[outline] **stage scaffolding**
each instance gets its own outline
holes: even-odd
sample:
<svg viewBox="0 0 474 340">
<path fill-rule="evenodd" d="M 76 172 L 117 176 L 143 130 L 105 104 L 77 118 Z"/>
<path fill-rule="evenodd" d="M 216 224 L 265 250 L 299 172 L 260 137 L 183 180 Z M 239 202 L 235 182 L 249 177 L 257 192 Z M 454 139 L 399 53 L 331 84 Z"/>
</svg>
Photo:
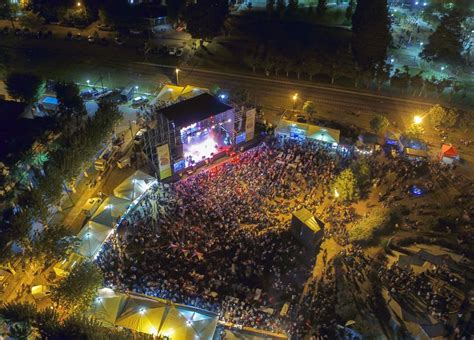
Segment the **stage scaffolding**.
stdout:
<svg viewBox="0 0 474 340">
<path fill-rule="evenodd" d="M 183 146 L 179 129 L 175 126 L 174 122 L 169 120 L 163 115 L 156 111 L 153 115 L 150 120 L 146 122 L 146 132 L 144 133 L 143 146 L 143 150 L 148 158 L 154 170 L 156 176 L 159 172 L 159 166 L 157 154 L 157 147 L 167 144 L 169 145 L 170 153 L 173 161 L 177 160 L 183 153 Z M 235 143 L 235 135 L 244 128 L 243 123 L 247 108 L 243 107 L 234 107 L 234 131 L 228 131 L 234 137 L 233 144 Z"/>
</svg>

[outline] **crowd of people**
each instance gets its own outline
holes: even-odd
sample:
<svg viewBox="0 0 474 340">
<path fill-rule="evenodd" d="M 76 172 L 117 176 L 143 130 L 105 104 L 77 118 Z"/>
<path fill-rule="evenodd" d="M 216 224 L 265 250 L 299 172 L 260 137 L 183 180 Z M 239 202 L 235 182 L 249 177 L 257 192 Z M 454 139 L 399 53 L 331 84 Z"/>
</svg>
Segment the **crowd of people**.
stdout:
<svg viewBox="0 0 474 340">
<path fill-rule="evenodd" d="M 323 278 L 317 281 L 311 277 L 315 257 L 291 234 L 291 212 L 304 207 L 325 221 L 324 238 L 332 238 L 344 249 L 342 255 L 346 273 L 356 286 L 363 285 L 368 276 L 371 261 L 358 246 L 349 244 L 347 227 L 359 219 L 353 207 L 335 202 L 332 197 L 330 186 L 337 174 L 357 161 L 358 156 L 349 149 L 334 149 L 331 145 L 315 142 L 301 142 L 271 138 L 255 148 L 236 155 L 225 162 L 169 185 L 156 184 L 123 220 L 116 233 L 106 244 L 97 261 L 103 272 L 108 285 L 120 290 L 129 290 L 217 312 L 221 321 L 264 330 L 289 334 L 298 339 L 307 336 L 317 339 L 334 338 L 337 324 L 343 323 L 335 309 L 337 301 L 337 287 L 332 270 L 324 270 Z M 410 186 L 422 173 L 424 190 L 431 191 L 445 185 L 441 179 L 448 175 L 442 165 L 429 162 L 411 162 L 403 158 L 391 158 L 372 156 L 364 160 L 370 171 L 369 186 L 384 188 L 379 195 L 380 204 L 389 206 L 410 196 Z M 440 318 L 446 316 L 451 299 L 441 291 L 435 291 L 424 278 L 414 276 L 395 266 L 390 269 L 380 267 L 380 279 L 393 295 L 406 297 L 406 292 L 415 289 L 412 293 L 425 299 L 430 311 Z M 388 179 L 389 172 L 396 175 Z M 420 211 L 426 208 L 420 204 Z"/>
<path fill-rule="evenodd" d="M 222 321 L 271 331 L 295 334 L 309 326 L 301 320 L 303 314 L 295 312 L 305 283 L 310 276 L 314 259 L 309 261 L 305 248 L 292 236 L 290 228 L 291 213 L 304 205 L 314 211 L 314 205 L 322 202 L 334 177 L 349 161 L 351 153 L 338 153 L 328 145 L 312 142 L 303 143 L 273 139 L 258 147 L 242 153 L 222 164 L 170 185 L 156 185 L 123 221 L 116 236 L 106 244 L 97 261 L 105 274 L 107 283 L 119 289 L 135 291 L 218 312 Z M 289 307 L 286 313 L 279 313 L 286 303 Z"/>
</svg>

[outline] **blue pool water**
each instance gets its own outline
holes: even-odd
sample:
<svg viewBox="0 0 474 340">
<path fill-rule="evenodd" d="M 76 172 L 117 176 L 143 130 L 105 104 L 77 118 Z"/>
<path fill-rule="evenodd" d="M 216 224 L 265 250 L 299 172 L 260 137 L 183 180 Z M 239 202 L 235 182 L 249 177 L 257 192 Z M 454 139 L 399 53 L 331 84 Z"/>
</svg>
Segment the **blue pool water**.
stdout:
<svg viewBox="0 0 474 340">
<path fill-rule="evenodd" d="M 58 105 L 58 102 L 57 98 L 53 97 L 51 97 L 47 96 L 49 97 L 44 97 L 42 101 L 42 103 L 47 104 L 54 105 Z"/>
</svg>

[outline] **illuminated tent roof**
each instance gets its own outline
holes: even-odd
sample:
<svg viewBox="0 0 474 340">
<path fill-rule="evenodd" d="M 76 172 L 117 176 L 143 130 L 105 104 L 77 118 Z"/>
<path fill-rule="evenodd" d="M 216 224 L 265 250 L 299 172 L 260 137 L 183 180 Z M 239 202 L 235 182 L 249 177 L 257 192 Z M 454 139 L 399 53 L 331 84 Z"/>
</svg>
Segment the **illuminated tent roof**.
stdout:
<svg viewBox="0 0 474 340">
<path fill-rule="evenodd" d="M 150 104 L 153 105 L 158 101 L 176 101 L 179 99 L 188 99 L 209 91 L 207 89 L 194 86 L 190 85 L 186 85 L 185 87 L 168 84 L 163 87 L 158 94 L 152 101 Z"/>
<path fill-rule="evenodd" d="M 212 339 L 214 334 L 218 319 L 216 314 L 195 308 L 172 303 L 171 301 L 150 297 L 144 295 L 132 293 L 115 293 L 110 289 L 106 288 L 99 290 L 99 296 L 96 300 L 91 310 L 92 314 L 97 318 L 97 320 L 107 326 L 119 326 L 140 332 L 162 336 L 168 336 L 173 339 L 187 340 L 202 339 Z"/>
<path fill-rule="evenodd" d="M 138 170 L 133 174 L 127 178 L 118 185 L 114 190 L 114 194 L 116 197 L 133 201 L 147 190 L 150 184 L 156 180 L 155 178 L 143 172 L 143 171 Z"/>
<path fill-rule="evenodd" d="M 179 96 L 181 100 L 182 99 L 188 99 L 196 96 L 208 91 L 208 90 L 204 88 L 194 87 L 196 86 L 187 85 L 182 91 Z"/>
<path fill-rule="evenodd" d="M 310 124 L 287 120 L 282 119 L 277 127 L 275 131 L 276 134 L 282 134 L 292 138 L 298 137 L 299 138 L 306 138 L 320 141 L 330 143 L 335 143 L 339 144 L 340 138 L 340 131 L 335 129 Z"/>
<path fill-rule="evenodd" d="M 62 261 L 57 263 L 53 268 L 53 269 L 57 276 L 64 277 L 68 275 L 76 264 L 78 264 L 83 261 L 81 260 L 83 259 L 79 254 L 75 253 L 71 253 L 68 258 L 66 258 Z"/>
<path fill-rule="evenodd" d="M 89 221 L 82 229 L 77 236 L 80 240 L 80 244 L 78 252 L 82 255 L 86 257 L 91 258 L 95 256 L 99 249 L 113 229 L 107 226 L 93 221 Z"/>
<path fill-rule="evenodd" d="M 164 86 L 163 87 L 158 94 L 156 98 L 156 100 L 165 101 L 175 101 L 177 100 L 184 89 L 184 87 L 172 85 L 169 84 Z"/>
<path fill-rule="evenodd" d="M 99 207 L 93 216 L 92 215 L 91 221 L 97 223 L 113 228 L 117 222 L 118 218 L 122 216 L 128 208 L 131 201 L 120 198 L 112 196 L 108 196 L 104 201 Z"/>
<path fill-rule="evenodd" d="M 457 149 L 451 144 L 443 144 L 441 148 L 441 151 L 439 156 L 441 160 L 442 157 L 456 158 L 459 158 L 459 155 Z"/>
</svg>

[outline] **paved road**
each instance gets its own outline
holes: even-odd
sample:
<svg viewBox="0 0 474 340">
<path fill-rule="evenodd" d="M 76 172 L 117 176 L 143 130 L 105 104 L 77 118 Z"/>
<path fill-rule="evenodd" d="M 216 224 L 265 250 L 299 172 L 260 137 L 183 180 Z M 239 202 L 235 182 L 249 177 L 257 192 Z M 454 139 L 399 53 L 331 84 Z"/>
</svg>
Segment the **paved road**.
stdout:
<svg viewBox="0 0 474 340">
<path fill-rule="evenodd" d="M 189 67 L 182 67 L 178 77 L 180 85 L 190 84 L 209 88 L 216 84 L 222 89 L 232 91 L 238 89 L 247 89 L 255 103 L 264 107 L 276 110 L 290 109 L 294 106 L 291 97 L 298 92 L 297 106 L 301 107 L 304 100 L 313 100 L 319 105 L 349 112 L 358 112 L 362 114 L 370 112 L 388 115 L 393 114 L 395 118 L 400 115 L 411 118 L 416 110 L 426 110 L 433 104 L 410 98 L 405 99 L 380 95 L 373 93 L 333 87 L 306 82 L 299 82 L 283 79 L 277 79 L 196 69 Z M 170 66 L 135 62 L 127 63 L 110 60 L 101 64 L 101 68 L 113 72 L 115 79 L 131 79 L 145 83 L 150 87 L 154 85 L 157 89 L 160 82 L 176 82 L 174 66 Z"/>
</svg>

